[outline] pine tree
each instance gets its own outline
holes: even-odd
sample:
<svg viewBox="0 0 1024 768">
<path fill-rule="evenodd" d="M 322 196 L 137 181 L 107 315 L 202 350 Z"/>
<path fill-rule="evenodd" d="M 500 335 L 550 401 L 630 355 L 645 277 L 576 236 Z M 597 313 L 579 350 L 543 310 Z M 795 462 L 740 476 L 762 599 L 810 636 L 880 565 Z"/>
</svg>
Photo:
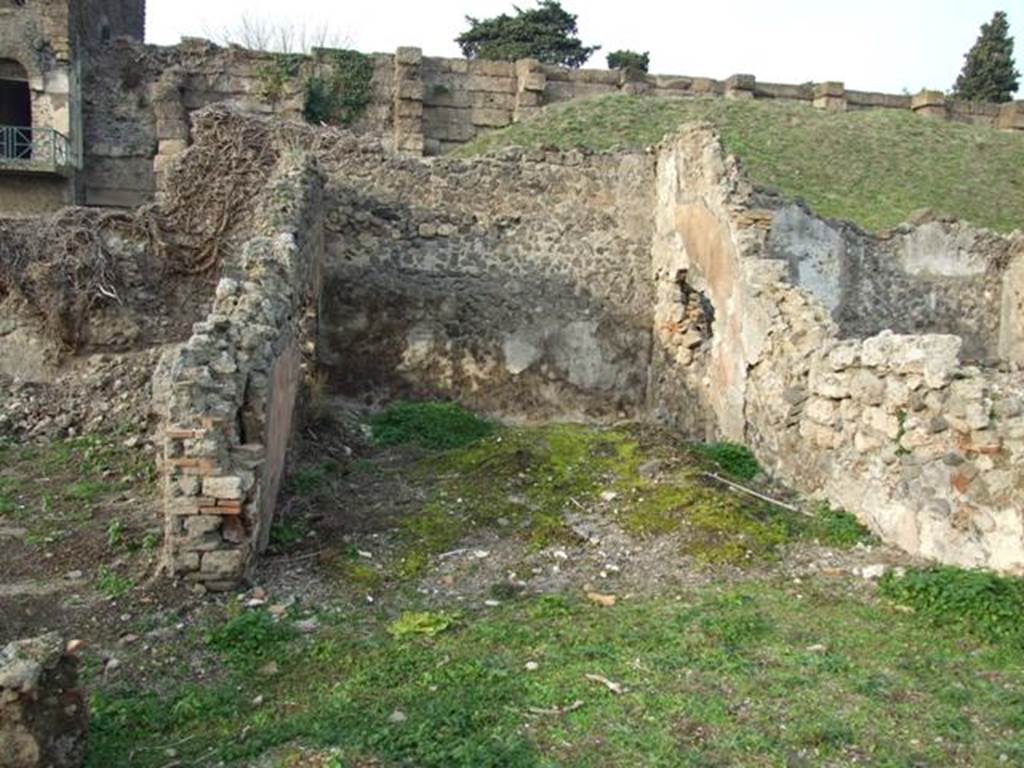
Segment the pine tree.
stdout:
<svg viewBox="0 0 1024 768">
<path fill-rule="evenodd" d="M 1016 69 L 1013 56 L 1014 40 L 1009 35 L 1009 28 L 1006 13 L 998 10 L 989 23 L 982 25 L 979 39 L 965 56 L 965 64 L 953 88 L 953 95 L 958 98 L 973 101 L 1007 102 L 1013 99 L 1012 94 L 1018 90 L 1020 74 Z"/>
<path fill-rule="evenodd" d="M 489 19 L 466 18 L 471 28 L 455 39 L 466 58 L 513 61 L 523 58 L 533 58 L 545 63 L 574 67 L 580 67 L 600 46 L 584 46 L 577 36 L 576 16 L 565 11 L 557 0 L 540 0 L 537 8 L 524 10 L 514 6 L 516 16 L 502 15 Z"/>
</svg>

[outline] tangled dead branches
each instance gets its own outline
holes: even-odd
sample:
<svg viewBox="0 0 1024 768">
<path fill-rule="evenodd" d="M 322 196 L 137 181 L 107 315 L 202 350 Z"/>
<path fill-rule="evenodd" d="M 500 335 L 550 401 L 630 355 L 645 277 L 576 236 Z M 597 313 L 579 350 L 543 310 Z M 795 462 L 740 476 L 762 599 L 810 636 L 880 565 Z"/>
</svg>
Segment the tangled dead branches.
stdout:
<svg viewBox="0 0 1024 768">
<path fill-rule="evenodd" d="M 67 347 L 77 348 L 85 317 L 98 304 L 114 302 L 121 303 L 124 289 L 124 271 L 119 257 L 110 247 L 110 237 L 118 231 L 125 233 L 136 228 L 136 217 L 130 213 L 94 211 L 68 207 L 42 222 L 11 222 L 0 227 L 0 298 L 12 293 L 16 294 L 41 316 L 46 327 Z"/>
<path fill-rule="evenodd" d="M 146 222 L 155 250 L 173 271 L 184 274 L 203 274 L 217 267 L 229 242 L 231 231 L 242 221 L 272 170 L 278 155 L 268 129 L 263 122 L 242 119 L 227 110 L 209 110 L 197 116 L 194 128 L 196 141 L 175 168 L 158 207 L 149 209 Z"/>
<path fill-rule="evenodd" d="M 85 318 L 96 306 L 122 302 L 127 289 L 143 282 L 154 285 L 169 274 L 200 276 L 216 271 L 233 244 L 233 234 L 247 230 L 244 224 L 253 216 L 256 199 L 278 159 L 278 145 L 267 123 L 242 118 L 226 109 L 211 109 L 197 114 L 194 127 L 196 139 L 169 175 L 160 203 L 132 211 L 106 212 L 95 209 L 67 208 L 46 219 L 0 222 L 0 299 L 13 293 L 41 318 L 49 333 L 71 350 L 80 348 Z M 138 244 L 134 256 L 125 253 L 124 242 Z"/>
</svg>

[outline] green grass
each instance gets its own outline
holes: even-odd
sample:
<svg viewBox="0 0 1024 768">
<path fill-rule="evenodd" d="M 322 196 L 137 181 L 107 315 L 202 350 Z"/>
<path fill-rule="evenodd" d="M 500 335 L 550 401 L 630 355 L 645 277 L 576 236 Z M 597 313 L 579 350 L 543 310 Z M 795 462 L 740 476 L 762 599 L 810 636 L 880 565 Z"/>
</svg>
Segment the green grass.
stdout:
<svg viewBox="0 0 1024 768">
<path fill-rule="evenodd" d="M 1024 225 L 1024 135 L 964 124 L 925 119 L 903 110 L 869 110 L 834 113 L 816 110 L 803 105 L 769 101 L 734 101 L 707 98 L 667 99 L 609 96 L 547 108 L 539 117 L 481 136 L 456 152 L 467 157 L 506 146 L 571 148 L 581 146 L 596 150 L 635 149 L 654 144 L 686 122 L 708 119 L 718 127 L 727 151 L 739 157 L 753 182 L 778 189 L 787 199 L 803 199 L 820 216 L 848 219 L 871 231 L 889 229 L 924 207 L 1006 233 Z"/>
<path fill-rule="evenodd" d="M 261 611 L 232 619 L 207 644 L 227 662 L 228 674 L 199 686 L 186 680 L 170 686 L 164 697 L 124 688 L 94 696 L 87 766 L 164 766 L 166 745 L 174 744 L 180 763 L 246 765 L 270 748 L 295 743 L 338 750 L 343 765 L 415 765 L 421 768 L 667 766 L 879 765 L 993 766 L 1024 761 L 1024 658 L 1017 648 L 966 643 L 958 633 L 934 629 L 913 616 L 847 597 L 821 582 L 792 587 L 765 585 L 648 600 L 623 601 L 611 609 L 560 596 L 522 598 L 483 613 L 472 613 L 434 633 L 389 634 L 395 615 L 361 610 L 332 616 L 316 638 L 297 638 Z M 618 696 L 586 675 L 601 675 L 626 687 Z M 276 662 L 278 674 L 260 672 L 267 660 Z"/>
<path fill-rule="evenodd" d="M 414 444 L 427 449 L 444 450 L 466 446 L 492 433 L 495 426 L 455 403 L 433 402 L 399 402 L 390 406 L 384 411 L 371 417 L 369 421 L 374 441 L 379 445 L 386 446 L 406 444 Z"/>
<path fill-rule="evenodd" d="M 937 567 L 928 569 L 912 569 L 901 575 L 893 572 L 886 573 L 880 584 L 881 593 L 895 602 L 913 609 L 938 626 L 952 626 L 992 642 L 1006 642 L 1024 651 L 1024 579 L 1004 577 L 985 571 L 971 571 L 948 567 Z"/>
</svg>

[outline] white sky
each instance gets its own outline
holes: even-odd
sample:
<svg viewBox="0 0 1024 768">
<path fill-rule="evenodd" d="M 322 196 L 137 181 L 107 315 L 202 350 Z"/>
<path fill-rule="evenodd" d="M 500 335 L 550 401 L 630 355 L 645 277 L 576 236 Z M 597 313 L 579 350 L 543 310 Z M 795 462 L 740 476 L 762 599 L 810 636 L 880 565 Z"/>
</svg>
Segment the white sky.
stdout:
<svg viewBox="0 0 1024 768">
<path fill-rule="evenodd" d="M 1017 69 L 1024 69 L 1024 0 L 781 0 L 563 0 L 563 7 L 576 14 L 583 43 L 603 45 L 586 66 L 605 68 L 604 53 L 620 48 L 651 52 L 651 72 L 724 78 L 735 73 L 749 73 L 764 81 L 794 83 L 829 80 L 843 80 L 850 89 L 891 91 L 950 88 L 962 65 L 962 58 L 995 10 L 1007 11 L 1016 41 Z M 453 38 L 466 28 L 465 14 L 481 18 L 512 11 L 513 4 L 532 8 L 533 0 L 371 0 L 148 0 L 147 41 L 172 45 L 182 36 L 211 37 L 211 31 L 236 26 L 243 14 L 312 27 L 326 24 L 351 47 L 367 52 L 390 52 L 400 45 L 420 46 L 428 56 L 459 56 Z"/>
</svg>

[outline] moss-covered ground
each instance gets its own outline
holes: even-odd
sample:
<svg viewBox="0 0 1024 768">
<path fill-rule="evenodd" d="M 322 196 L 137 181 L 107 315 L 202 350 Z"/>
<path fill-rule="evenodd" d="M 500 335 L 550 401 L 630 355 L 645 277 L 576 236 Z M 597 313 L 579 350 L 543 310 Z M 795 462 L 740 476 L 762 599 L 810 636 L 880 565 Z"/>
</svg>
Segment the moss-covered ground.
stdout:
<svg viewBox="0 0 1024 768">
<path fill-rule="evenodd" d="M 753 182 L 776 189 L 789 199 L 802 199 L 819 215 L 850 220 L 871 231 L 891 228 L 923 208 L 1005 232 L 1024 226 L 1024 135 L 964 124 L 925 119 L 903 110 L 869 110 L 834 113 L 815 110 L 804 105 L 769 101 L 734 101 L 708 98 L 662 99 L 622 96 L 610 96 L 549 107 L 539 117 L 484 135 L 457 151 L 467 157 L 506 146 L 570 148 L 580 146 L 596 150 L 636 149 L 655 144 L 686 121 L 707 120 L 717 125 L 727 151 L 739 157 Z"/>
<path fill-rule="evenodd" d="M 86 676 L 94 691 L 89 767 L 170 765 L 349 766 L 998 766 L 1024 763 L 1024 650 L 1014 632 L 973 632 L 974 617 L 952 621 L 966 595 L 988 590 L 984 611 L 1007 627 L 1021 593 L 1010 579 L 980 582 L 959 572 L 886 577 L 881 590 L 856 571 L 865 562 L 898 562 L 842 512 L 800 504 L 808 514 L 787 512 L 733 493 L 704 474 L 724 473 L 779 496 L 736 446 L 690 448 L 666 434 L 635 426 L 601 428 L 567 424 L 515 428 L 492 425 L 477 438 L 450 449 L 422 440 L 393 439 L 326 463 L 313 453 L 290 480 L 284 515 L 257 591 L 202 600 L 202 610 L 154 618 L 157 628 L 178 622 L 170 645 L 151 638 L 119 651 L 126 669 L 151 669 L 150 674 L 105 675 L 99 655 L 86 658 Z"/>
</svg>

